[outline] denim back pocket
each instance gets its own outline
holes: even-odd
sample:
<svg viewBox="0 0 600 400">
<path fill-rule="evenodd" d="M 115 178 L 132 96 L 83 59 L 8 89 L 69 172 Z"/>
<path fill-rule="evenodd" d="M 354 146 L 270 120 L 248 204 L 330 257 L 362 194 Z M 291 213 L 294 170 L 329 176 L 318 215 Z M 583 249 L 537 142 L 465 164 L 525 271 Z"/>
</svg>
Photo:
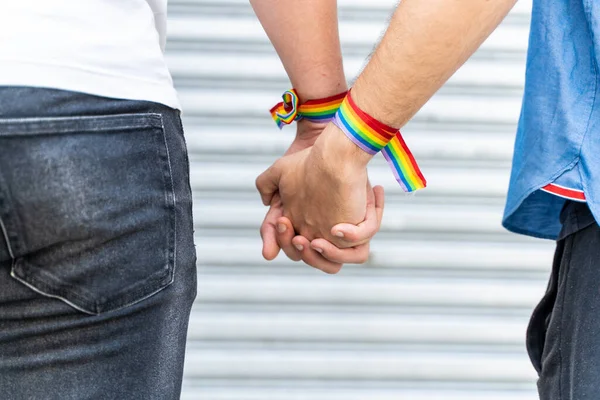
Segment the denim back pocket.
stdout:
<svg viewBox="0 0 600 400">
<path fill-rule="evenodd" d="M 86 313 L 97 314 L 122 308 L 143 300 L 172 283 L 175 260 L 175 201 L 168 149 L 161 115 L 145 113 L 106 116 L 0 120 L 0 216 L 13 259 L 12 276 L 42 294 L 60 299 Z"/>
</svg>

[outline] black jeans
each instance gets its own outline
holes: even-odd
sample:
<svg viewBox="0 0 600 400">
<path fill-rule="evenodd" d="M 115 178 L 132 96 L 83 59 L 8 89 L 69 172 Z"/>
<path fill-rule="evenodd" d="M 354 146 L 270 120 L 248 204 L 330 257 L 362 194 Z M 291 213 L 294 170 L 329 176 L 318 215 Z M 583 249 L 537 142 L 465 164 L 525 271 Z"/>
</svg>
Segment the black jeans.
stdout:
<svg viewBox="0 0 600 400">
<path fill-rule="evenodd" d="M 564 207 L 561 217 L 563 228 L 558 241 L 552 273 L 546 294 L 533 313 L 527 333 L 527 345 L 529 354 L 534 366 L 539 373 L 538 388 L 541 400 L 600 400 L 600 229 L 586 204 L 571 202 Z"/>
<path fill-rule="evenodd" d="M 188 158 L 178 111 L 154 103 L 110 99 L 57 90 L 0 86 L 0 391 L 2 399 L 177 399 L 180 395 L 186 338 L 190 309 L 196 294 L 196 274 Z"/>
</svg>

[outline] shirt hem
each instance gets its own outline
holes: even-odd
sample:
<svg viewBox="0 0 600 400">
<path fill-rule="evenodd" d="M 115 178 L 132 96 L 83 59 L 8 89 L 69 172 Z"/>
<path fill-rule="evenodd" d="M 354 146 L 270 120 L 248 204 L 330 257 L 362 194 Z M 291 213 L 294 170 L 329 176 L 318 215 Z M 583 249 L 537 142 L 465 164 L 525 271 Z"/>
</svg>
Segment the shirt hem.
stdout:
<svg viewBox="0 0 600 400">
<path fill-rule="evenodd" d="M 513 233 L 519 234 L 536 238 L 556 241 L 559 235 L 545 235 L 534 231 L 530 231 L 526 229 L 519 228 L 515 226 L 509 224 L 503 221 L 502 226 L 509 231 Z"/>
<path fill-rule="evenodd" d="M 181 110 L 181 106 L 175 89 L 170 81 L 152 81 L 136 79 L 135 77 L 104 75 L 88 71 L 61 66 L 56 66 L 44 64 L 36 65 L 24 63 L 0 61 L 2 68 L 2 75 L 0 75 L 0 86 L 17 86 L 40 87 L 72 91 L 110 98 L 121 99 L 148 101 L 162 104 L 174 109 Z"/>
<path fill-rule="evenodd" d="M 512 181 L 502 221 L 502 226 L 506 229 L 514 233 L 521 234 L 537 238 L 544 239 L 556 240 L 559 234 L 559 230 L 553 235 L 548 235 L 522 228 L 507 223 L 515 214 L 518 211 L 525 201 L 528 198 L 538 191 L 550 184 L 554 183 L 561 175 L 577 166 L 580 161 L 579 157 L 575 157 L 569 164 L 562 168 L 561 168 L 548 179 L 533 185 L 528 189 L 521 192 L 522 194 L 515 203 L 508 200 L 511 198 L 510 193 L 512 189 Z M 582 181 L 583 192 L 587 199 L 585 191 L 585 186 Z M 560 197 L 546 191 L 546 193 Z"/>
<path fill-rule="evenodd" d="M 557 183 L 551 183 L 539 189 L 545 192 L 562 198 L 568 200 L 585 203 L 586 199 L 584 191 L 570 188 L 556 184 Z"/>
</svg>

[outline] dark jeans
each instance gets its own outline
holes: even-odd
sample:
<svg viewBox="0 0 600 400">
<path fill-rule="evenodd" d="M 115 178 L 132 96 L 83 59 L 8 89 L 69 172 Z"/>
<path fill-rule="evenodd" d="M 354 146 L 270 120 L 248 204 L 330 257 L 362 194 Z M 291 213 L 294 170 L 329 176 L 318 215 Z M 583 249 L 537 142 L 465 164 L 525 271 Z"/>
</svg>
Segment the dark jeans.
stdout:
<svg viewBox="0 0 600 400">
<path fill-rule="evenodd" d="M 552 273 L 546 294 L 533 313 L 527 333 L 527 345 L 530 357 L 539 374 L 538 389 L 541 400 L 600 400 L 600 229 L 586 204 L 571 202 L 564 207 L 561 217 L 563 228 L 558 241 Z"/>
<path fill-rule="evenodd" d="M 186 338 L 190 309 L 196 294 L 196 274 L 188 158 L 178 111 L 154 103 L 109 99 L 70 92 L 46 89 L 0 87 L 0 398 L 10 400 L 29 399 L 178 399 L 180 394 Z"/>
</svg>

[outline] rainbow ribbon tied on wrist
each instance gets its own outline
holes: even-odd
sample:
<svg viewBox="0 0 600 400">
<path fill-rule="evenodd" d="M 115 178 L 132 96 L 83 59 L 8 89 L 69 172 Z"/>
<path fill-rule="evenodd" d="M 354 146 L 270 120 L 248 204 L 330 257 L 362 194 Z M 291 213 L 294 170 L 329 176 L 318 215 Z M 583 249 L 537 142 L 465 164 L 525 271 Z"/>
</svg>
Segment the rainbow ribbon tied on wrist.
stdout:
<svg viewBox="0 0 600 400">
<path fill-rule="evenodd" d="M 426 182 L 412 154 L 403 139 L 398 129 L 390 127 L 375 119 L 360 109 L 353 100 L 349 91 L 332 122 L 345 133 L 350 140 L 367 153 L 374 155 L 380 150 L 390 166 L 397 181 L 406 192 L 412 192 L 426 187 Z"/>
<path fill-rule="evenodd" d="M 288 125 L 295 121 L 302 119 L 306 119 L 315 122 L 320 122 L 325 123 L 331 121 L 335 115 L 345 97 L 347 92 L 321 99 L 310 100 L 300 105 L 300 100 L 295 88 L 285 92 L 282 96 L 283 101 L 275 105 L 270 111 L 273 119 L 281 130 L 284 125 Z"/>
</svg>

